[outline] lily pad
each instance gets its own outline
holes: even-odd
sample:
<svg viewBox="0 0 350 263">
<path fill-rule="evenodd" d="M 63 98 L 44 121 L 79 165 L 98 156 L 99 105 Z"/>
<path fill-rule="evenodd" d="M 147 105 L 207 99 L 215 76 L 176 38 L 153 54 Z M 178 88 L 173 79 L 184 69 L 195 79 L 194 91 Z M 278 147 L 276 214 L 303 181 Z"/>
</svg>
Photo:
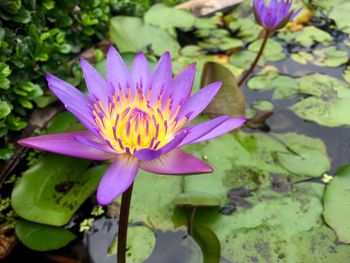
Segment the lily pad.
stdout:
<svg viewBox="0 0 350 263">
<path fill-rule="evenodd" d="M 308 64 L 315 65 L 321 67 L 336 67 L 340 66 L 344 64 L 348 61 L 348 52 L 345 50 L 340 50 L 335 47 L 336 46 L 332 46 L 330 47 L 313 50 L 312 53 L 303 52 L 297 53 L 293 53 L 291 57 L 294 60 L 302 64 Z"/>
<path fill-rule="evenodd" d="M 260 91 L 270 90 L 274 89 L 273 99 L 288 99 L 292 98 L 297 94 L 298 88 L 298 82 L 293 78 L 289 76 L 279 74 L 277 69 L 273 67 L 267 66 L 261 72 L 250 79 L 247 84 L 250 89 L 255 90 L 262 90 Z"/>
<path fill-rule="evenodd" d="M 324 210 L 323 215 L 326 222 L 330 227 L 334 229 L 338 237 L 339 241 L 350 244 L 350 226 L 348 220 L 350 216 L 350 164 L 338 170 L 335 176 L 331 181 L 327 187 L 324 196 Z"/>
<path fill-rule="evenodd" d="M 193 14 L 185 10 L 168 7 L 162 4 L 157 4 L 153 6 L 145 13 L 144 18 L 145 23 L 151 25 L 166 29 L 180 28 L 184 30 L 189 30 L 194 26 L 196 18 Z"/>
<path fill-rule="evenodd" d="M 332 127 L 350 125 L 350 116 L 348 113 L 348 106 L 350 102 L 350 89 L 347 84 L 332 77 L 316 73 L 308 76 L 302 77 L 298 79 L 299 86 L 298 93 L 309 95 L 289 108 L 296 113 L 300 117 L 306 120 L 314 121 L 321 125 Z"/>
<path fill-rule="evenodd" d="M 156 242 L 156 238 L 155 234 L 149 227 L 143 226 L 134 226 L 128 228 L 126 261 L 132 263 L 142 263 L 150 257 L 155 246 Z M 117 235 L 108 251 L 109 256 L 117 254 Z"/>
<path fill-rule="evenodd" d="M 46 251 L 58 249 L 63 247 L 76 238 L 76 237 L 70 230 L 62 228 L 45 225 L 27 221 L 22 219 L 21 219 L 16 222 L 15 229 L 16 235 L 21 242 L 30 249 L 38 251 Z"/>
<path fill-rule="evenodd" d="M 252 109 L 253 108 L 260 111 L 272 111 L 274 107 L 273 103 L 269 101 L 265 100 L 259 100 L 255 101 L 252 105 Z"/>
<path fill-rule="evenodd" d="M 169 51 L 173 57 L 177 56 L 180 49 L 180 46 L 174 37 L 164 29 L 150 25 L 144 24 L 141 18 L 134 17 L 120 16 L 116 16 L 111 19 L 110 31 L 110 35 L 113 42 L 117 45 L 120 52 L 137 52 L 141 50 L 146 51 L 150 49 L 158 56 L 162 55 L 165 51 Z"/>
<path fill-rule="evenodd" d="M 328 33 L 320 29 L 313 26 L 305 26 L 307 27 L 303 27 L 300 31 L 292 32 L 282 32 L 278 33 L 278 38 L 290 43 L 291 42 L 295 42 L 301 45 L 306 47 L 310 47 L 315 43 L 317 43 L 328 44 L 332 42 L 332 36 Z"/>
<path fill-rule="evenodd" d="M 228 26 L 230 30 L 236 33 L 235 35 L 240 39 L 244 40 L 245 41 L 252 41 L 258 38 L 261 33 L 261 27 L 251 18 L 253 17 L 249 17 L 245 18 L 241 18 L 231 21 Z"/>
<path fill-rule="evenodd" d="M 339 29 L 347 33 L 350 33 L 350 23 L 349 18 L 350 6 L 350 2 L 346 1 L 345 1 L 342 3 L 333 5 L 333 7 L 331 11 L 329 13 L 329 18 L 333 19 Z"/>
<path fill-rule="evenodd" d="M 284 49 L 281 44 L 276 41 L 272 39 L 269 39 L 267 43 L 264 51 L 263 56 L 267 61 L 275 62 L 283 60 L 287 58 L 286 54 L 284 53 Z M 249 45 L 248 50 L 258 53 L 259 50 L 261 46 L 263 40 L 261 39 L 260 39 L 256 41 Z"/>
<path fill-rule="evenodd" d="M 12 193 L 12 206 L 16 213 L 23 218 L 34 222 L 56 226 L 60 226 L 67 224 L 81 204 L 94 192 L 107 166 L 102 165 L 87 170 L 90 162 L 85 160 L 56 155 L 49 155 L 40 159 L 26 171 L 15 186 Z"/>
<path fill-rule="evenodd" d="M 221 202 L 221 199 L 214 195 L 209 193 L 193 191 L 194 192 L 187 192 L 177 195 L 173 201 L 174 204 L 178 206 L 187 207 L 215 207 L 220 206 Z"/>
</svg>

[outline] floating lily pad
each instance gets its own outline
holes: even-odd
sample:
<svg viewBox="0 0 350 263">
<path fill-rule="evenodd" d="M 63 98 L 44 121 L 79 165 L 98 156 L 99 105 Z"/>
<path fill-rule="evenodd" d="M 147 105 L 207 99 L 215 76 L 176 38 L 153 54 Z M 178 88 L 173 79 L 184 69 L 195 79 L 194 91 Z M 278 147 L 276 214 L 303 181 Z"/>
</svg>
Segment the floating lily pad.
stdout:
<svg viewBox="0 0 350 263">
<path fill-rule="evenodd" d="M 175 197 L 173 201 L 175 205 L 179 206 L 188 207 L 216 207 L 221 205 L 221 199 L 214 195 L 210 193 L 201 192 L 195 191 L 191 192 L 188 192 L 182 193 Z"/>
<path fill-rule="evenodd" d="M 169 51 L 173 57 L 177 56 L 180 49 L 180 46 L 174 37 L 164 29 L 155 26 L 144 24 L 141 18 L 134 17 L 120 16 L 116 16 L 111 19 L 110 32 L 111 37 L 113 42 L 117 45 L 120 52 L 137 52 L 141 50 L 146 51 L 150 49 L 154 52 L 154 54 L 159 56 L 166 51 Z"/>
<path fill-rule="evenodd" d="M 132 263 L 142 263 L 150 257 L 155 246 L 156 242 L 156 238 L 154 232 L 149 228 L 145 226 L 134 226 L 128 228 L 126 261 Z M 117 235 L 108 251 L 109 256 L 117 254 Z"/>
<path fill-rule="evenodd" d="M 233 53 L 230 57 L 229 61 L 231 64 L 244 70 L 246 70 L 250 67 L 254 60 L 256 56 L 256 52 L 251 51 L 247 50 L 243 50 L 245 51 L 240 51 Z M 263 57 L 259 60 L 258 65 L 261 66 L 265 65 L 266 61 L 265 61 L 264 57 Z"/>
<path fill-rule="evenodd" d="M 198 43 L 199 46 L 205 49 L 212 49 L 229 50 L 239 48 L 243 46 L 245 44 L 239 39 L 227 37 L 226 37 L 224 38 L 208 38 Z"/>
<path fill-rule="evenodd" d="M 302 64 L 310 64 L 322 67 L 336 67 L 340 66 L 344 64 L 348 61 L 348 54 L 346 50 L 340 50 L 335 47 L 336 46 L 332 46 L 326 48 L 313 50 L 312 53 L 303 52 L 297 53 L 293 53 L 291 57 L 294 60 Z"/>
<path fill-rule="evenodd" d="M 314 121 L 321 125 L 332 127 L 350 125 L 350 116 L 348 113 L 348 106 L 350 102 L 350 89 L 347 84 L 332 77 L 320 74 L 319 73 L 299 78 L 298 80 L 299 86 L 298 93 L 310 95 L 290 107 L 290 109 L 296 113 L 300 117 L 306 120 Z"/>
<path fill-rule="evenodd" d="M 12 193 L 12 206 L 16 213 L 23 218 L 34 222 L 56 226 L 60 226 L 67 224 L 81 204 L 94 192 L 106 168 L 104 165 L 88 169 L 90 162 L 85 160 L 56 155 L 49 155 L 40 159 L 26 171 L 15 186 Z"/>
<path fill-rule="evenodd" d="M 349 66 L 347 67 L 346 68 L 343 73 L 343 77 L 346 82 L 350 84 L 350 68 Z"/>
<path fill-rule="evenodd" d="M 332 42 L 332 36 L 328 33 L 320 29 L 313 26 L 307 26 L 302 28 L 302 30 L 294 32 L 282 32 L 278 33 L 278 38 L 290 43 L 291 42 L 295 42 L 301 45 L 306 47 L 310 47 L 315 43 L 317 43 L 328 44 Z"/>
<path fill-rule="evenodd" d="M 144 15 L 144 20 L 146 24 L 157 26 L 161 28 L 167 29 L 180 28 L 184 30 L 189 30 L 194 26 L 196 18 L 193 14 L 185 10 L 168 7 L 162 4 L 156 4 L 151 7 Z"/>
<path fill-rule="evenodd" d="M 267 61 L 270 61 L 274 62 L 283 60 L 287 58 L 286 54 L 284 53 L 284 49 L 282 45 L 276 41 L 272 39 L 269 39 L 267 43 L 264 51 L 263 56 Z M 256 41 L 249 45 L 248 50 L 252 51 L 257 53 L 261 47 L 262 41 L 261 39 Z"/>
<path fill-rule="evenodd" d="M 280 75 L 277 69 L 273 67 L 266 67 L 260 73 L 249 80 L 247 84 L 250 89 L 255 90 L 261 90 L 261 91 L 274 89 L 273 99 L 288 99 L 294 97 L 297 93 L 298 89 L 298 85 L 297 81 L 293 78 L 289 76 L 285 75 Z"/>
<path fill-rule="evenodd" d="M 256 23 L 252 17 L 249 17 L 245 18 L 241 18 L 231 21 L 228 26 L 231 31 L 235 32 L 235 36 L 245 41 L 252 41 L 258 38 L 262 31 L 260 26 Z"/>
<path fill-rule="evenodd" d="M 341 30 L 347 33 L 350 33 L 350 23 L 349 18 L 350 6 L 350 2 L 346 1 L 342 2 L 344 3 L 334 4 L 332 9 L 329 13 L 329 18 L 333 19 L 336 23 L 337 27 Z"/>
<path fill-rule="evenodd" d="M 22 219 L 21 219 L 16 222 L 15 229 L 16 235 L 21 242 L 30 249 L 38 251 L 46 251 L 58 249 L 63 247 L 76 238 L 76 237 L 70 230 L 62 228 L 45 225 L 27 221 Z"/>
<path fill-rule="evenodd" d="M 338 170 L 335 177 L 331 181 L 327 187 L 324 196 L 324 210 L 323 215 L 326 222 L 330 227 L 334 229 L 338 237 L 339 241 L 346 243 L 350 243 L 350 227 L 349 223 L 350 211 L 350 166 L 348 165 Z"/>
<path fill-rule="evenodd" d="M 253 108 L 260 111 L 269 111 L 273 110 L 274 106 L 272 102 L 265 100 L 259 100 L 255 101 L 252 105 L 252 109 Z"/>
</svg>

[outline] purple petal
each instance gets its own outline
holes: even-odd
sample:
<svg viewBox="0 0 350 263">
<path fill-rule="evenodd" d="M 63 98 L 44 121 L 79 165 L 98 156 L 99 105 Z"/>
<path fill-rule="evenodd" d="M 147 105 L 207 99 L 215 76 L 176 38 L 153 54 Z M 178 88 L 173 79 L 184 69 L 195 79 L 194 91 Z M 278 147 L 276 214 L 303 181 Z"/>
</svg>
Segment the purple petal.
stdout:
<svg viewBox="0 0 350 263">
<path fill-rule="evenodd" d="M 157 65 L 154 70 L 151 78 L 150 81 L 148 90 L 151 92 L 150 102 L 153 104 L 157 99 L 160 92 L 166 83 L 168 83 L 172 78 L 172 67 L 170 54 L 169 52 L 165 52 L 161 57 Z"/>
<path fill-rule="evenodd" d="M 99 184 L 97 191 L 97 199 L 98 203 L 102 205 L 106 205 L 112 202 L 116 198 L 128 189 L 133 182 L 137 174 L 138 168 L 138 160 L 130 155 L 122 154 L 124 155 L 118 155 L 111 165 L 109 167 L 103 176 Z"/>
<path fill-rule="evenodd" d="M 192 143 L 196 143 L 205 141 L 210 140 L 214 138 L 218 137 L 235 129 L 243 125 L 246 121 L 246 119 L 242 117 L 237 117 L 239 118 L 233 117 L 231 117 L 231 118 L 227 120 L 220 125 L 218 126 L 210 132 L 205 135 L 204 136 L 199 138 L 194 141 L 190 142 Z M 200 124 L 198 125 L 202 125 L 204 124 Z"/>
<path fill-rule="evenodd" d="M 46 76 L 50 90 L 54 93 L 57 98 L 59 98 L 66 108 L 69 111 L 78 118 L 80 122 L 96 136 L 99 137 L 99 136 L 95 131 L 96 126 L 90 114 L 88 98 L 80 91 L 70 84 L 60 79 L 53 75 L 48 73 Z"/>
<path fill-rule="evenodd" d="M 116 155 L 97 149 L 78 141 L 75 137 L 78 136 L 93 138 L 93 135 L 86 131 L 82 131 L 78 132 L 73 132 L 58 134 L 48 135 L 26 138 L 17 142 L 24 146 L 38 149 L 55 153 L 65 155 L 81 158 L 95 160 L 106 160 L 114 158 Z"/>
<path fill-rule="evenodd" d="M 176 174 L 183 175 L 192 174 L 207 173 L 211 173 L 213 170 L 209 165 L 193 156 L 183 151 L 179 150 L 174 150 L 163 156 L 155 160 L 151 161 L 140 161 L 140 168 L 148 172 L 159 174 L 171 174 L 178 175 Z"/>
<path fill-rule="evenodd" d="M 108 97 L 111 93 L 111 91 L 110 87 L 107 82 L 97 70 L 92 66 L 82 57 L 80 59 L 86 85 L 89 91 L 89 95 L 93 98 L 95 97 L 103 103 L 103 105 L 107 106 L 108 102 Z"/>
<path fill-rule="evenodd" d="M 188 135 L 184 138 L 179 146 L 183 146 L 189 144 L 196 141 L 197 139 L 201 138 L 206 135 L 225 122 L 231 119 L 233 117 L 227 116 L 221 116 L 219 117 L 214 119 L 194 126 L 186 127 L 188 128 L 185 128 L 189 130 Z"/>
<path fill-rule="evenodd" d="M 143 52 L 139 52 L 136 56 L 133 62 L 131 69 L 131 87 L 132 95 L 134 95 L 134 93 L 139 87 L 142 91 L 143 90 L 147 87 L 149 81 L 150 73 L 149 65 L 147 60 Z"/>
<path fill-rule="evenodd" d="M 75 138 L 78 141 L 93 148 L 98 149 L 105 152 L 109 153 L 116 154 L 116 152 L 110 145 L 109 147 L 108 141 L 104 142 L 95 137 L 89 136 L 83 135 L 85 136 L 80 135 L 76 135 Z"/>
<path fill-rule="evenodd" d="M 190 96 L 192 89 L 193 84 L 196 70 L 196 65 L 197 64 L 193 63 L 176 75 L 174 79 L 169 82 L 165 88 L 163 97 L 162 98 L 162 104 L 165 106 L 169 99 L 173 100 L 172 101 L 173 107 L 175 109 L 182 100 L 186 99 Z"/>
<path fill-rule="evenodd" d="M 111 83 L 114 88 L 115 91 L 118 91 L 120 86 L 124 91 L 126 90 L 129 77 L 129 72 L 127 67 L 123 60 L 117 51 L 113 46 L 110 46 L 107 57 L 107 69 L 106 67 L 107 75 L 107 80 Z"/>
<path fill-rule="evenodd" d="M 201 113 L 207 106 L 212 100 L 219 90 L 222 83 L 222 81 L 217 81 L 203 88 L 190 97 L 181 108 L 181 109 L 179 113 L 179 118 L 180 120 L 186 115 L 190 116 L 187 122 L 189 122 Z"/>
<path fill-rule="evenodd" d="M 182 141 L 186 136 L 189 132 L 187 130 L 183 130 L 183 131 L 176 135 L 174 139 L 161 148 L 157 150 L 151 149 L 142 149 L 134 153 L 134 156 L 140 160 L 147 161 L 148 161 L 159 158 L 160 156 L 169 152 L 176 148 Z"/>
</svg>

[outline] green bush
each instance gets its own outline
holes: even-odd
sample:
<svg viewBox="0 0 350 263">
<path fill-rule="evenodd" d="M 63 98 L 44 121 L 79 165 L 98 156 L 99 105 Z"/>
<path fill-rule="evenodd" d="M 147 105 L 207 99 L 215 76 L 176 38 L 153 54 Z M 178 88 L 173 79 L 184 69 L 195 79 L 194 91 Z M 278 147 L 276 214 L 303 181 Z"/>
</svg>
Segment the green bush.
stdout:
<svg viewBox="0 0 350 263">
<path fill-rule="evenodd" d="M 111 5 L 118 0 L 75 0 L 61 1 L 45 0 L 41 1 L 29 0 L 2 0 L 0 4 L 0 137 L 4 137 L 10 131 L 19 131 L 27 125 L 26 118 L 31 110 L 36 106 L 45 107 L 51 100 L 50 96 L 43 96 L 43 89 L 46 85 L 44 78 L 45 72 L 50 72 L 77 83 L 81 77 L 77 65 L 68 63 L 82 51 L 98 41 L 107 37 L 109 19 L 111 11 Z"/>
</svg>

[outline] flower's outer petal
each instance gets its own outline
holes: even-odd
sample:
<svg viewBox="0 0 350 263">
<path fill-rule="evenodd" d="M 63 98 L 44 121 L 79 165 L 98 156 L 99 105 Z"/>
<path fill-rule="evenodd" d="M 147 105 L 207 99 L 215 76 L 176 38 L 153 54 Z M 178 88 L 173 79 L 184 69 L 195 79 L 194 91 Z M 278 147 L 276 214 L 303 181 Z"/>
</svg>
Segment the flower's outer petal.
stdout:
<svg viewBox="0 0 350 263">
<path fill-rule="evenodd" d="M 91 65 L 82 57 L 80 59 L 81 66 L 83 71 L 85 82 L 89 92 L 89 94 L 91 98 L 100 100 L 103 104 L 105 106 L 109 105 L 108 104 L 108 98 L 111 93 L 110 87 L 108 83 L 96 69 Z"/>
<path fill-rule="evenodd" d="M 75 138 L 78 141 L 93 148 L 109 153 L 116 154 L 116 151 L 112 148 L 107 140 L 105 142 L 98 139 L 98 138 L 91 136 L 86 136 L 85 134 L 83 135 L 76 135 Z"/>
<path fill-rule="evenodd" d="M 173 109 L 177 109 L 176 108 L 180 102 L 184 102 L 189 97 L 191 93 L 195 75 L 196 69 L 196 65 L 197 64 L 193 63 L 176 75 L 174 79 L 173 79 L 168 83 L 166 85 L 164 90 L 164 94 L 162 98 L 162 104 L 163 106 L 167 104 L 169 99 L 172 100 Z"/>
<path fill-rule="evenodd" d="M 148 86 L 149 79 L 150 75 L 150 71 L 148 62 L 143 52 L 138 52 L 135 58 L 131 67 L 131 92 L 134 97 L 137 88 L 141 88 L 144 91 Z"/>
<path fill-rule="evenodd" d="M 24 146 L 38 149 L 55 153 L 65 155 L 81 158 L 95 160 L 106 160 L 110 159 L 115 158 L 115 154 L 108 153 L 92 147 L 81 142 L 76 139 L 75 136 L 81 136 L 86 137 L 93 138 L 93 135 L 86 131 L 82 131 L 78 132 L 72 132 L 57 134 L 38 136 L 23 139 L 17 142 Z"/>
<path fill-rule="evenodd" d="M 178 117 L 181 120 L 184 116 L 188 116 L 188 118 L 189 118 L 187 122 L 189 122 L 201 113 L 207 106 L 210 103 L 221 87 L 222 81 L 217 81 L 203 88 L 197 92 L 187 100 L 181 108 Z"/>
<path fill-rule="evenodd" d="M 231 119 L 233 117 L 227 116 L 221 116 L 212 120 L 199 124 L 185 128 L 189 131 L 187 135 L 182 141 L 179 146 L 180 147 L 185 145 L 190 144 L 200 138 L 208 134 L 216 128 L 218 127 L 225 122 Z"/>
<path fill-rule="evenodd" d="M 96 136 L 99 137 L 99 136 L 95 131 L 96 127 L 91 116 L 89 108 L 89 101 L 87 97 L 80 91 L 70 84 L 62 80 L 51 74 L 47 73 L 46 76 L 50 90 L 54 93 L 57 98 L 59 98 L 66 108 L 69 111 L 78 118 L 81 123 Z"/>
<path fill-rule="evenodd" d="M 161 148 L 157 150 L 151 149 L 142 149 L 134 153 L 134 156 L 140 160 L 144 161 L 148 161 L 159 158 L 160 156 L 169 152 L 176 148 L 178 146 L 179 146 L 182 141 L 186 136 L 189 132 L 187 130 L 183 130 L 183 131 L 176 135 L 174 139 Z"/>
<path fill-rule="evenodd" d="M 133 182 L 137 174 L 139 165 L 138 160 L 130 155 L 122 154 L 117 156 L 113 163 L 109 167 L 103 176 L 99 184 L 97 191 L 97 199 L 98 203 L 102 205 L 106 205 L 112 202 L 116 198 L 128 189 Z"/>
<path fill-rule="evenodd" d="M 112 86 L 118 95 L 119 92 L 119 88 L 120 88 L 125 92 L 128 84 L 129 74 L 128 68 L 127 67 L 120 55 L 115 48 L 111 45 L 108 51 L 107 60 L 107 66 L 106 71 L 107 75 L 107 79 L 112 85 Z"/>
<path fill-rule="evenodd" d="M 140 161 L 140 168 L 148 172 L 159 174 L 185 175 L 190 174 L 211 173 L 213 170 L 209 165 L 193 156 L 183 151 L 177 149 L 172 151 L 167 154 L 163 155 L 159 158 L 151 161 Z"/>
<path fill-rule="evenodd" d="M 192 144 L 195 143 L 206 141 L 218 137 L 235 129 L 243 125 L 246 121 L 246 119 L 242 117 L 231 117 L 231 118 L 227 120 L 218 126 L 210 132 L 203 136 L 191 142 Z M 200 124 L 198 126 L 202 125 L 204 124 Z M 194 125 L 193 129 L 195 127 Z"/>
<path fill-rule="evenodd" d="M 150 103 L 153 104 L 157 99 L 161 91 L 165 84 L 169 82 L 172 78 L 172 67 L 170 54 L 169 52 L 165 52 L 161 57 L 157 65 L 154 70 L 149 83 L 148 91 L 151 92 L 150 97 Z"/>
</svg>

